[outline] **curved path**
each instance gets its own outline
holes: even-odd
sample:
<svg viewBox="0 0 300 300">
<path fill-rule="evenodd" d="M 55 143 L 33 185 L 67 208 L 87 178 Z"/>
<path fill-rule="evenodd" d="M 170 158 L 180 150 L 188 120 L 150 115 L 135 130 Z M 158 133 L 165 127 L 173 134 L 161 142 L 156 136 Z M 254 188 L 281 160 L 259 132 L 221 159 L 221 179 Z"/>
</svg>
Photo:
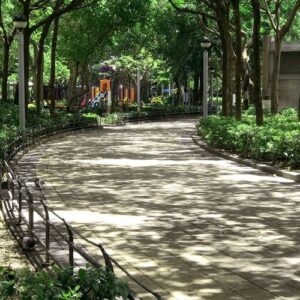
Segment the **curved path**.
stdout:
<svg viewBox="0 0 300 300">
<path fill-rule="evenodd" d="M 69 136 L 41 145 L 24 156 L 19 165 L 23 171 L 33 171 L 47 182 L 46 194 L 49 203 L 60 215 L 90 238 L 102 241 L 110 254 L 148 287 L 160 293 L 164 299 L 190 300 L 211 299 L 251 299 L 255 300 L 276 299 L 300 300 L 300 186 L 288 180 L 271 176 L 251 168 L 213 156 L 193 144 L 191 136 L 195 131 L 195 119 L 107 128 Z M 140 293 L 141 299 L 153 299 Z"/>
</svg>

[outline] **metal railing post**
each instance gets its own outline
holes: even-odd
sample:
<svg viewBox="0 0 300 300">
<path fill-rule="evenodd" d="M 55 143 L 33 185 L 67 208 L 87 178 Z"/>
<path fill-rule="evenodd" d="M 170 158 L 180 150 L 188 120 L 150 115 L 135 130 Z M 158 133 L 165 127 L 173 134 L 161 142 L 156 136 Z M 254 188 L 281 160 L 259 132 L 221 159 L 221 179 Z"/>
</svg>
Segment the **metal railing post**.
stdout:
<svg viewBox="0 0 300 300">
<path fill-rule="evenodd" d="M 28 199 L 28 208 L 29 214 L 28 219 L 29 217 L 28 222 L 29 226 L 28 227 L 29 236 L 32 237 L 33 237 L 34 221 L 34 217 L 33 202 L 33 198 L 31 194 L 28 190 L 29 189 L 25 188 L 27 193 Z"/>
<path fill-rule="evenodd" d="M 109 256 L 106 252 L 104 248 L 101 244 L 98 244 L 98 246 L 102 253 L 104 260 L 106 268 L 107 271 L 114 272 L 113 266 Z"/>
<path fill-rule="evenodd" d="M 72 269 L 74 266 L 74 253 L 73 244 L 74 240 L 73 233 L 70 227 L 67 222 L 63 219 L 63 221 L 67 229 L 68 234 L 69 238 L 68 237 L 69 253 L 69 265 Z"/>
<path fill-rule="evenodd" d="M 17 180 L 18 187 L 19 185 L 18 190 L 18 222 L 19 226 L 21 224 L 22 214 L 22 209 L 23 205 L 22 201 L 23 202 L 21 190 L 21 183 L 18 181 Z"/>
<path fill-rule="evenodd" d="M 49 252 L 50 248 L 50 231 L 49 216 L 49 212 L 47 207 L 43 200 L 40 201 L 44 209 L 45 213 L 45 242 L 46 256 L 45 254 L 46 263 L 48 264 L 50 260 Z"/>
</svg>

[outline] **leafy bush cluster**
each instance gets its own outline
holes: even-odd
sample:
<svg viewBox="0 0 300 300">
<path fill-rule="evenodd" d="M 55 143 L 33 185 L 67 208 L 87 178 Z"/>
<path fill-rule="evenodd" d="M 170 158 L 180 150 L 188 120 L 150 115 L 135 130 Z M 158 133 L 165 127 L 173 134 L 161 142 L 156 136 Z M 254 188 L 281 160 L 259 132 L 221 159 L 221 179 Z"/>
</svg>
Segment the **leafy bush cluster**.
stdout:
<svg viewBox="0 0 300 300">
<path fill-rule="evenodd" d="M 159 104 L 163 105 L 166 104 L 167 101 L 166 98 L 165 98 L 161 96 L 158 96 L 151 99 L 151 101 L 152 104 Z"/>
<path fill-rule="evenodd" d="M 235 152 L 241 155 L 242 157 L 253 158 L 257 160 L 294 168 L 300 168 L 300 123 L 297 119 L 297 112 L 293 109 L 287 109 L 276 115 L 266 117 L 264 126 L 258 127 L 255 123 L 255 118 L 251 112 L 246 112 L 243 116 L 242 121 L 238 122 L 231 118 L 219 116 L 211 116 L 204 120 L 200 120 L 197 127 L 199 135 L 209 144 L 215 147 Z"/>
<path fill-rule="evenodd" d="M 129 112 L 120 112 L 109 114 L 102 118 L 103 124 L 120 124 L 123 122 L 140 120 L 141 119 L 147 119 L 152 120 L 156 118 L 165 117 L 172 115 L 190 114 L 197 113 L 201 112 L 201 108 L 197 106 L 191 106 L 183 105 L 179 106 L 163 105 L 155 103 L 155 104 L 144 105 L 141 112 L 137 112 L 137 108 L 136 105 L 132 105 Z"/>
<path fill-rule="evenodd" d="M 125 299 L 128 294 L 128 288 L 125 282 L 115 277 L 112 272 L 108 272 L 102 268 L 96 268 L 89 266 L 84 269 L 80 269 L 75 273 L 69 268 L 62 268 L 54 267 L 48 272 L 43 270 L 34 272 L 30 270 L 26 269 L 18 271 L 14 271 L 6 268 L 0 267 L 0 300 L 10 299 L 31 300 L 87 300 L 92 299 L 105 300 L 103 299 L 112 300 L 121 296 Z"/>
<path fill-rule="evenodd" d="M 148 104 L 143 106 L 141 113 L 138 113 L 136 108 L 130 112 L 124 113 L 124 117 L 128 119 L 134 118 L 137 116 L 156 116 L 154 115 L 161 116 L 171 114 L 185 114 L 201 112 L 201 108 L 199 106 L 185 105 L 174 106 L 172 105 L 165 105 L 157 103 L 152 103 L 154 104 Z"/>
<path fill-rule="evenodd" d="M 53 117 L 50 116 L 49 112 L 43 112 L 40 116 L 36 116 L 34 108 L 29 108 L 28 112 L 27 125 L 27 132 L 33 132 L 37 135 L 41 132 L 51 132 L 51 129 L 60 128 L 66 128 L 82 124 L 97 123 L 99 117 L 95 114 L 83 114 L 79 115 L 74 114 L 70 114 L 63 111 L 57 111 L 55 116 Z M 0 159 L 4 157 L 10 143 L 22 134 L 21 133 L 18 128 L 18 109 L 15 105 L 7 104 L 3 103 L 0 107 L 0 125 L 1 123 L 0 132 Z"/>
<path fill-rule="evenodd" d="M 164 113 L 185 113 L 200 112 L 201 110 L 202 109 L 198 106 L 188 105 L 181 105 L 177 106 L 171 105 L 164 105 L 159 103 L 155 103 L 153 104 L 146 105 L 143 107 L 143 111 L 145 112 L 152 113 L 150 112 L 157 113 L 157 112 Z"/>
<path fill-rule="evenodd" d="M 167 104 L 162 101 L 160 101 L 161 97 L 156 97 L 158 98 L 152 98 L 156 100 L 155 101 L 151 103 L 143 104 L 142 108 L 142 112 L 192 112 L 190 111 L 195 112 L 195 111 L 199 112 L 201 111 L 201 107 L 200 106 L 190 105 L 181 105 L 175 106 L 171 104 Z M 125 112 L 136 112 L 137 110 L 137 103 L 130 105 Z"/>
</svg>

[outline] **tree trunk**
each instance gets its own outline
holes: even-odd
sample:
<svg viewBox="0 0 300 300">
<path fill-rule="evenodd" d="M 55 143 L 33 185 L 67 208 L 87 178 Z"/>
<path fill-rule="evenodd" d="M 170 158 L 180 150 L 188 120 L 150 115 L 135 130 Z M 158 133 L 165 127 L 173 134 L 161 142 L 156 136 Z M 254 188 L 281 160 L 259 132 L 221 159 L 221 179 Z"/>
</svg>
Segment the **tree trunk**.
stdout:
<svg viewBox="0 0 300 300">
<path fill-rule="evenodd" d="M 51 49 L 51 58 L 50 75 L 49 90 L 50 108 L 50 112 L 52 117 L 54 116 L 55 108 L 55 86 L 56 66 L 56 56 L 57 42 L 59 23 L 59 19 L 57 16 L 54 21 L 52 38 Z"/>
<path fill-rule="evenodd" d="M 231 65 L 232 61 L 230 52 L 232 47 L 231 42 L 230 32 L 225 29 L 224 15 L 217 20 L 218 26 L 220 32 L 221 44 L 223 54 L 222 65 L 222 114 L 225 116 L 230 116 L 230 114 L 232 103 L 232 87 L 231 89 L 232 72 L 233 70 Z"/>
<path fill-rule="evenodd" d="M 255 101 L 256 111 L 256 124 L 259 126 L 263 125 L 263 110 L 262 105 L 261 82 L 261 70 L 260 47 L 260 27 L 261 21 L 259 0 L 251 0 L 252 7 L 253 11 L 253 17 L 254 21 L 253 28 L 253 69 L 254 73 L 253 80 L 254 85 L 253 92 Z"/>
<path fill-rule="evenodd" d="M 2 84 L 1 88 L 2 94 L 2 100 L 3 102 L 7 102 L 8 100 L 8 85 L 9 67 L 9 62 L 10 50 L 10 46 L 11 44 L 7 42 L 5 42 L 3 46 L 4 46 L 3 53 L 3 58 L 2 77 Z"/>
<path fill-rule="evenodd" d="M 300 123 L 300 97 L 299 95 L 299 99 L 298 102 L 299 100 L 298 105 L 298 120 Z"/>
<path fill-rule="evenodd" d="M 194 79 L 193 77 L 194 82 L 193 95 L 193 99 L 192 104 L 195 105 L 200 105 L 200 100 L 201 102 L 200 95 L 200 76 L 198 72 L 195 72 L 194 75 Z"/>
<path fill-rule="evenodd" d="M 43 91 L 44 79 L 43 81 L 44 75 L 43 77 L 44 65 L 44 49 L 45 41 L 49 31 L 51 23 L 47 22 L 43 27 L 41 35 L 39 41 L 38 45 L 38 49 L 36 63 L 36 77 L 37 75 L 36 82 L 37 86 L 36 87 L 36 100 L 35 98 L 36 104 L 36 111 L 37 115 L 40 115 L 41 113 L 44 98 Z"/>
<path fill-rule="evenodd" d="M 236 120 L 240 121 L 241 119 L 242 106 L 241 95 L 241 76 L 243 64 L 242 55 L 242 43 L 241 28 L 240 7 L 240 1 L 238 0 L 232 0 L 234 13 L 235 25 L 236 46 L 235 47 L 236 58 L 235 79 L 235 92 L 236 96 L 235 113 Z"/>
<path fill-rule="evenodd" d="M 112 102 L 112 112 L 113 112 L 117 111 L 119 106 L 117 94 L 118 92 L 118 83 L 117 81 L 112 79 L 111 82 L 111 86 Z"/>
<path fill-rule="evenodd" d="M 279 102 L 278 93 L 278 81 L 280 69 L 281 55 L 282 41 L 278 34 L 276 34 L 275 41 L 274 63 L 274 68 L 272 73 L 271 88 L 271 113 L 274 114 L 278 112 L 278 106 Z"/>
<path fill-rule="evenodd" d="M 177 91 L 174 103 L 175 106 L 178 106 L 180 101 L 180 93 L 181 91 L 180 84 L 178 76 L 175 76 L 174 80 L 177 90 Z"/>
<path fill-rule="evenodd" d="M 29 49 L 30 45 L 30 41 L 31 33 L 29 29 L 29 19 L 30 11 L 29 7 L 30 5 L 30 1 L 24 1 L 23 6 L 23 14 L 25 17 L 27 21 L 27 27 L 23 30 L 24 36 L 24 67 L 25 87 L 25 115 L 27 118 L 28 112 L 28 105 L 30 96 L 29 89 L 29 82 L 30 74 L 29 76 L 30 71 L 29 69 L 30 51 Z"/>
<path fill-rule="evenodd" d="M 223 79 L 222 92 L 222 114 L 225 116 L 230 116 L 232 113 L 232 95 L 233 89 L 232 89 L 234 65 L 234 54 L 230 26 L 230 5 L 225 5 L 224 1 L 219 0 L 214 2 L 216 2 L 216 6 L 215 10 L 216 14 L 218 29 L 219 29 L 223 56 L 222 75 Z"/>
<path fill-rule="evenodd" d="M 38 85 L 37 80 L 37 72 L 36 65 L 38 53 L 38 46 L 35 41 L 32 40 L 31 43 L 33 47 L 33 59 L 31 55 L 29 57 L 29 66 L 31 70 L 33 82 L 34 92 L 34 99 L 37 99 L 37 89 Z"/>
<path fill-rule="evenodd" d="M 199 81 L 200 85 L 199 92 L 199 105 L 202 106 L 203 104 L 203 73 L 202 71 L 199 75 Z"/>
<path fill-rule="evenodd" d="M 72 111 L 76 97 L 77 93 L 76 88 L 77 79 L 78 75 L 79 64 L 75 62 L 69 64 L 70 74 L 68 85 L 68 102 L 67 111 Z"/>
<path fill-rule="evenodd" d="M 231 118 L 234 114 L 233 107 L 233 89 L 234 80 L 235 60 L 235 56 L 232 44 L 232 40 L 230 35 L 228 35 L 227 45 L 229 52 L 229 60 L 227 73 L 228 79 L 227 92 L 227 111 L 229 111 L 229 116 L 231 116 Z"/>
<path fill-rule="evenodd" d="M 86 63 L 82 66 L 81 71 L 81 78 L 82 84 L 80 94 L 87 96 L 85 95 L 90 89 L 90 72 L 89 68 L 88 63 Z M 88 99 L 86 99 L 86 103 L 88 103 Z"/>
<path fill-rule="evenodd" d="M 222 115 L 227 116 L 229 116 L 229 113 L 227 105 L 227 87 L 228 83 L 227 68 L 228 63 L 227 46 L 226 48 L 223 44 L 223 50 L 222 69 Z"/>
<path fill-rule="evenodd" d="M 224 43 L 222 43 L 223 53 L 223 58 L 222 75 L 223 79 L 222 92 L 222 101 L 223 115 L 226 116 L 231 116 L 233 113 L 232 96 L 233 98 L 233 85 L 232 87 L 233 81 L 233 75 L 234 67 L 233 69 L 234 61 L 234 55 L 231 43 L 232 43 L 231 38 L 232 37 L 226 36 L 224 39 Z"/>
</svg>

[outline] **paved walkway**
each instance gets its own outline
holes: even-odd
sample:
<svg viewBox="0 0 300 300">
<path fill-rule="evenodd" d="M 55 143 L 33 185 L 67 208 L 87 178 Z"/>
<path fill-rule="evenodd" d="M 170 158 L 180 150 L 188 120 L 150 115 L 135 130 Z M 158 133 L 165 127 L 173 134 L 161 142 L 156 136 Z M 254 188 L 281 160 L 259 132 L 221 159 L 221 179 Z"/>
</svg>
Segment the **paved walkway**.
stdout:
<svg viewBox="0 0 300 300">
<path fill-rule="evenodd" d="M 194 120 L 175 121 L 133 125 L 110 128 L 73 135 L 40 146 L 23 157 L 19 167 L 24 170 L 35 170 L 37 175 L 47 182 L 46 192 L 50 206 L 88 237 L 103 242 L 111 255 L 148 286 L 161 294 L 164 299 L 190 300 L 211 299 L 251 299 L 255 300 L 276 299 L 300 300 L 300 186 L 290 181 L 277 177 L 213 156 L 194 145 L 190 135 L 195 131 Z M 139 295 L 144 299 L 154 299 L 147 296 Z"/>
</svg>

